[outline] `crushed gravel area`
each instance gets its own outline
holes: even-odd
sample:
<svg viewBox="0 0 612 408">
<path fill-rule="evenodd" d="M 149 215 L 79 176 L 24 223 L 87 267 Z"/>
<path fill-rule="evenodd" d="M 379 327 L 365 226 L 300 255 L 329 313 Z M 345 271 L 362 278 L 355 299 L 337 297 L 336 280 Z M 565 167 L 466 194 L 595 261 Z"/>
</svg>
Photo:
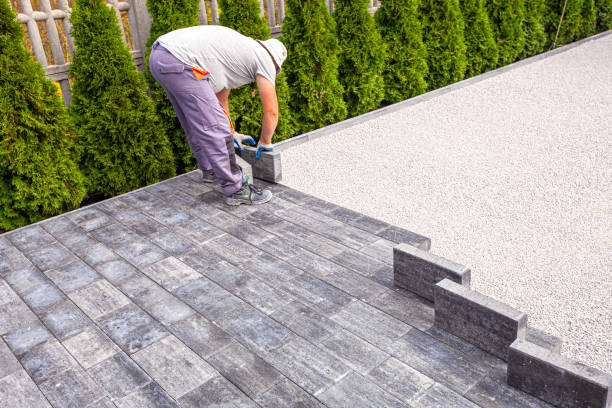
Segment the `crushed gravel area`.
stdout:
<svg viewBox="0 0 612 408">
<path fill-rule="evenodd" d="M 612 35 L 607 35 L 563 52 L 484 80 L 460 89 L 283 151 L 283 183 L 305 192 L 431 237 L 433 253 L 467 265 L 472 269 L 472 288 L 527 312 L 531 325 L 564 339 L 563 354 L 612 374 L 612 63 Z"/>
</svg>

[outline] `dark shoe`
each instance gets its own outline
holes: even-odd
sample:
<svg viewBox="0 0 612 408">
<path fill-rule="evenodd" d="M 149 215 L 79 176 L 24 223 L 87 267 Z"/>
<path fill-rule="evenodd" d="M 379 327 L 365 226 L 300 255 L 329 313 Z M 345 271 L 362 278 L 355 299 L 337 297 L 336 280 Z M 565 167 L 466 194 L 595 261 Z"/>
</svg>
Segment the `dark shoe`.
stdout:
<svg viewBox="0 0 612 408">
<path fill-rule="evenodd" d="M 210 173 L 206 174 L 203 173 L 203 177 L 202 178 L 203 182 L 208 183 L 214 183 L 218 181 L 218 179 L 214 173 Z"/>
<path fill-rule="evenodd" d="M 258 188 L 248 182 L 248 177 L 244 177 L 242 188 L 230 196 L 226 197 L 225 202 L 227 205 L 236 206 L 242 204 L 253 205 L 262 204 L 270 201 L 273 195 L 270 190 Z"/>
</svg>

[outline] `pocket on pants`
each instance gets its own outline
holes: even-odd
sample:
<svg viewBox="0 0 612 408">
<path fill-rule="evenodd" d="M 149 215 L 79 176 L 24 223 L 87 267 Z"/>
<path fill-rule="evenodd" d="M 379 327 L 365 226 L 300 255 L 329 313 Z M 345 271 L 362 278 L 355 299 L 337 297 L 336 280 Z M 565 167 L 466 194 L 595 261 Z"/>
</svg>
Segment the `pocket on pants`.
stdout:
<svg viewBox="0 0 612 408">
<path fill-rule="evenodd" d="M 161 74 L 179 74 L 183 72 L 184 70 L 185 65 L 182 63 L 166 63 L 159 61 L 158 64 L 158 69 Z"/>
<path fill-rule="evenodd" d="M 241 170 L 240 166 L 237 163 L 235 155 L 234 144 L 234 140 L 232 135 L 230 135 L 225 137 L 226 144 L 229 156 L 230 168 L 232 174 L 238 174 Z"/>
<path fill-rule="evenodd" d="M 197 94 L 191 94 L 191 98 L 192 97 L 198 109 L 197 110 L 201 116 L 198 121 L 202 124 L 204 130 L 219 126 L 221 123 L 220 119 L 220 115 L 224 115 L 222 112 L 217 100 L 213 101 L 210 101 Z"/>
</svg>

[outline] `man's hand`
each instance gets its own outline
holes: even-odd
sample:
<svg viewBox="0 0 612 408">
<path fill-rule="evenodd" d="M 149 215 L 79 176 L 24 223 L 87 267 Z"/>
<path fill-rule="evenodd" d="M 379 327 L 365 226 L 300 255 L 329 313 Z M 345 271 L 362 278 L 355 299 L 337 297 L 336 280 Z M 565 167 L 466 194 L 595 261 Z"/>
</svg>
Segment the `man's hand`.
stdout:
<svg viewBox="0 0 612 408">
<path fill-rule="evenodd" d="M 234 131 L 233 136 L 235 144 L 241 153 L 244 149 L 243 143 L 247 143 L 253 145 L 256 143 L 253 137 L 248 135 L 245 135 Z"/>
<path fill-rule="evenodd" d="M 265 144 L 260 140 L 257 146 L 256 160 L 257 159 L 259 159 L 262 151 L 274 151 L 273 146 L 270 142 L 270 144 Z"/>
</svg>

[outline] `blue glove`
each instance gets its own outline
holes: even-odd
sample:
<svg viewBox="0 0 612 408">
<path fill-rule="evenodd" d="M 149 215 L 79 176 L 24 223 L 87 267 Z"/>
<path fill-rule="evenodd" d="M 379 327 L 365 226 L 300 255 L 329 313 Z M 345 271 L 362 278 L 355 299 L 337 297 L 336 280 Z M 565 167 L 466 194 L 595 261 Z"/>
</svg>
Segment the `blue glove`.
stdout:
<svg viewBox="0 0 612 408">
<path fill-rule="evenodd" d="M 261 154 L 261 151 L 270 151 L 270 152 L 274 151 L 273 146 L 272 144 L 264 144 L 260 141 L 257 146 L 256 160 L 257 159 L 259 159 Z"/>
<path fill-rule="evenodd" d="M 241 134 L 237 132 L 234 132 L 233 135 L 234 139 L 234 143 L 241 153 L 244 149 L 243 143 L 247 143 L 255 146 L 255 142 L 254 138 L 248 135 Z"/>
</svg>

